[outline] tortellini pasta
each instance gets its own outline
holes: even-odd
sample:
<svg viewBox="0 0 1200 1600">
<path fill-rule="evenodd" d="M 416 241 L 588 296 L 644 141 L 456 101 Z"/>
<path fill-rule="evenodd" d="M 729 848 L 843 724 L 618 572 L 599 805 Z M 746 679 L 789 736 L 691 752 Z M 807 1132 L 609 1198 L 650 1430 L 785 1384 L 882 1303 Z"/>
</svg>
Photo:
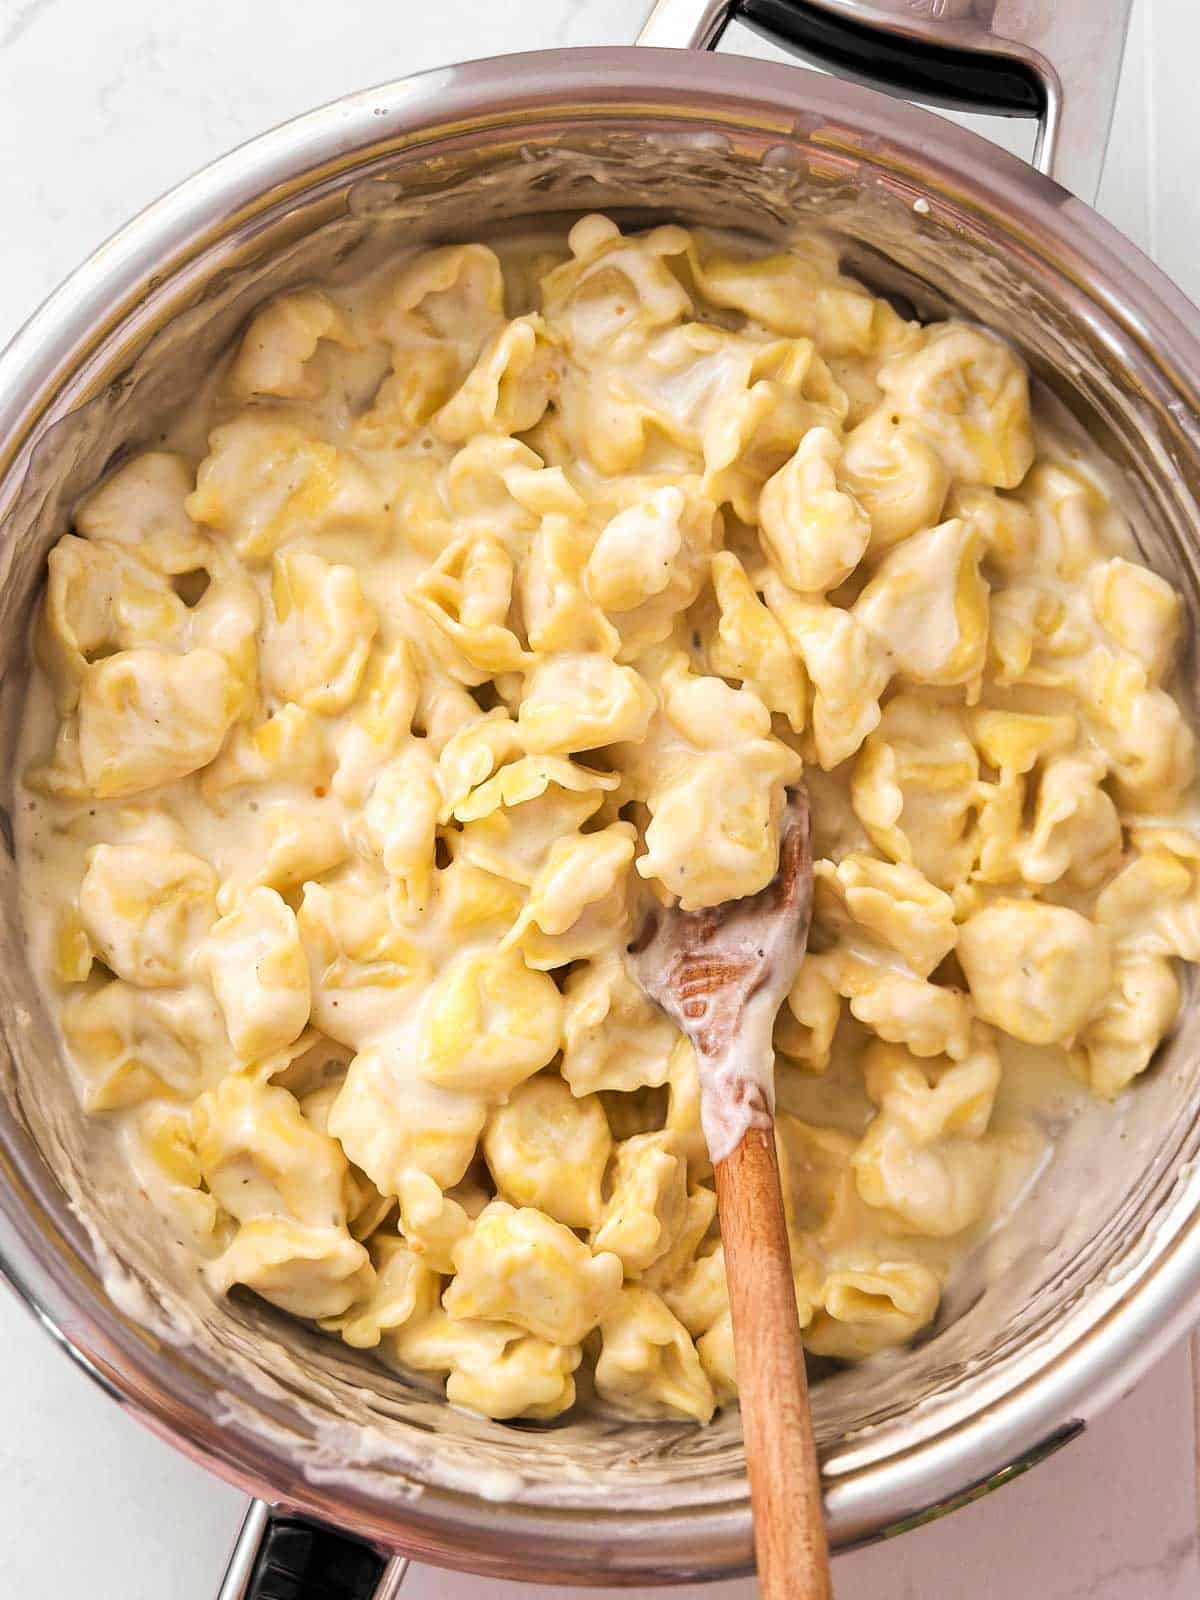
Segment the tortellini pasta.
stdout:
<svg viewBox="0 0 1200 1600">
<path fill-rule="evenodd" d="M 581 1347 L 556 1344 L 529 1335 L 507 1341 L 502 1352 L 478 1363 L 459 1362 L 447 1376 L 446 1393 L 449 1402 L 498 1419 L 514 1416 L 545 1420 L 558 1416 L 574 1403 L 576 1392 L 573 1374 L 582 1359 Z"/>
<path fill-rule="evenodd" d="M 1200 837 L 1188 821 L 1195 741 L 1172 677 L 1184 608 L 1171 583 L 1140 564 L 1107 467 L 1032 405 L 1026 370 L 1004 339 L 961 320 L 919 325 L 840 271 L 836 242 L 812 233 L 777 246 L 672 224 L 632 233 L 593 215 L 558 241 L 514 239 L 404 251 L 356 282 L 293 285 L 254 309 L 236 345 L 156 447 L 125 458 L 80 501 L 48 561 L 14 817 L 30 944 L 87 1110 L 113 1131 L 171 1238 L 193 1243 L 213 1292 L 251 1292 L 486 1417 L 551 1422 L 583 1400 L 631 1418 L 703 1422 L 737 1395 L 736 1352 L 695 1049 L 636 985 L 627 959 L 648 905 L 698 912 L 771 883 L 788 787 L 808 782 L 815 877 L 810 949 L 774 1025 L 780 1161 L 802 1338 L 817 1356 L 859 1361 L 931 1329 L 947 1279 L 1038 1167 L 1023 1101 L 1086 1092 L 1111 1100 L 1149 1068 L 1181 1005 L 1181 962 L 1200 962 Z"/>
<path fill-rule="evenodd" d="M 708 650 L 710 665 L 720 676 L 742 682 L 754 691 L 768 711 L 785 716 L 795 734 L 803 731 L 807 719 L 808 685 L 804 665 L 793 652 L 783 628 L 755 592 L 752 583 L 735 554 L 724 551 L 713 559 L 712 587 L 720 612 L 717 633 Z"/>
<path fill-rule="evenodd" d="M 884 862 L 865 854 L 849 853 L 836 865 L 822 860 L 815 868 L 819 897 L 817 915 L 826 928 L 840 927 L 844 944 L 856 947 L 869 958 L 877 950 L 882 960 L 902 961 L 921 977 L 927 977 L 954 947 L 957 938 L 952 897 L 935 887 L 912 867 Z"/>
<path fill-rule="evenodd" d="M 960 323 L 932 324 L 915 350 L 901 353 L 881 369 L 877 382 L 895 412 L 903 419 L 911 419 L 934 444 L 953 475 L 965 483 L 1009 489 L 1018 487 L 1035 458 L 1035 441 L 1031 423 L 1027 373 L 1013 351 L 996 335 Z"/>
<path fill-rule="evenodd" d="M 193 486 L 194 476 L 185 457 L 167 451 L 145 451 L 126 461 L 84 499 L 76 509 L 74 520 L 77 533 L 96 547 L 122 547 L 154 571 L 171 576 L 203 571 L 214 558 L 209 541 L 201 534 L 186 511 L 185 502 Z"/>
<path fill-rule="evenodd" d="M 1095 756 L 1061 756 L 1046 763 L 1042 771 L 1029 838 L 1020 855 L 1020 871 L 1027 882 L 1034 884 L 1064 882 L 1070 887 L 1084 890 L 1093 889 L 1110 876 L 1119 863 L 1122 852 L 1122 827 L 1116 805 L 1103 786 L 1103 766 Z"/>
<path fill-rule="evenodd" d="M 294 914 L 276 891 L 261 886 L 250 891 L 242 904 L 215 923 L 209 935 L 204 956 L 233 1047 L 243 1061 L 251 1062 L 291 1044 L 303 1032 L 312 1006 L 309 973 Z"/>
<path fill-rule="evenodd" d="M 596 1392 L 620 1411 L 636 1417 L 687 1416 L 704 1423 L 710 1419 L 715 1405 L 712 1387 L 690 1335 L 660 1297 L 650 1290 L 631 1284 L 622 1288 L 612 1309 L 601 1325 L 602 1344 L 596 1367 Z"/>
<path fill-rule="evenodd" d="M 247 563 L 266 563 L 283 544 L 298 538 L 348 533 L 376 537 L 382 530 L 384 518 L 381 492 L 358 461 L 329 442 L 298 427 L 291 412 L 272 413 L 254 408 L 215 429 L 210 438 L 210 453 L 199 467 L 195 488 L 185 503 L 191 519 L 230 540 L 234 551 Z"/>
<path fill-rule="evenodd" d="M 661 748 L 660 779 L 651 778 L 644 797 L 651 818 L 645 829 L 646 852 L 635 863 L 640 876 L 661 882 L 689 910 L 758 892 L 772 879 L 778 862 L 779 828 L 785 785 L 798 779 L 802 764 L 794 751 L 773 736 L 769 712 L 751 689 L 732 690 L 721 678 L 693 676 L 677 661 L 664 672 L 661 726 L 653 731 L 647 748 Z"/>
<path fill-rule="evenodd" d="M 52 684 L 59 707 L 64 712 L 76 707 L 90 664 L 121 649 L 152 642 L 171 647 L 185 640 L 186 607 L 161 576 L 146 568 L 119 547 L 67 535 L 50 553 L 47 593 L 35 640 L 37 656 Z"/>
<path fill-rule="evenodd" d="M 262 659 L 263 683 L 282 700 L 325 713 L 340 711 L 354 699 L 360 685 L 377 624 L 375 614 L 366 601 L 356 572 L 348 565 L 330 565 L 319 556 L 299 551 L 282 551 L 275 556 L 272 568 L 270 617 L 272 621 Z"/>
<path fill-rule="evenodd" d="M 899 1229 L 922 1235 L 955 1235 L 978 1220 L 985 1208 L 997 1173 L 996 1151 L 984 1140 L 1000 1075 L 1000 1062 L 994 1049 L 981 1033 L 976 1049 L 962 1061 L 944 1064 L 930 1082 L 930 1063 L 919 1061 L 902 1048 L 879 1041 L 871 1045 L 864 1060 L 865 1090 L 879 1109 L 852 1159 L 859 1194 L 866 1203 L 879 1209 Z"/>
<path fill-rule="evenodd" d="M 1136 656 L 1145 669 L 1152 684 L 1158 684 L 1172 663 L 1178 641 L 1182 610 L 1181 596 L 1163 579 L 1145 568 L 1120 557 L 1114 557 L 1094 571 L 1090 583 L 1091 604 L 1098 620 L 1119 646 Z"/>
<path fill-rule="evenodd" d="M 467 684 L 478 684 L 503 673 L 519 670 L 528 660 L 519 640 L 508 625 L 514 574 L 512 559 L 496 539 L 482 536 L 460 540 L 449 547 L 421 580 L 412 599 L 433 625 L 435 646 L 449 673 Z"/>
<path fill-rule="evenodd" d="M 355 340 L 348 317 L 327 295 L 316 289 L 303 289 L 280 295 L 255 316 L 245 333 L 229 375 L 230 388 L 239 399 L 269 396 L 291 399 L 316 399 L 323 391 L 326 379 L 314 358 L 323 340 L 353 349 Z"/>
<path fill-rule="evenodd" d="M 673 1147 L 672 1134 L 651 1132 L 623 1141 L 616 1149 L 610 1196 L 592 1236 L 595 1249 L 610 1250 L 621 1258 L 627 1277 L 637 1278 L 670 1250 L 684 1224 L 687 1210 L 687 1163 Z"/>
<path fill-rule="evenodd" d="M 978 572 L 980 553 L 977 537 L 966 522 L 956 519 L 910 537 L 887 554 L 855 604 L 854 615 L 883 648 L 895 674 L 926 686 L 968 685 L 972 696 L 976 695 L 986 653 L 988 587 Z"/>
<path fill-rule="evenodd" d="M 381 1193 L 398 1196 L 413 1173 L 429 1177 L 440 1190 L 449 1190 L 462 1180 L 473 1159 L 487 1115 L 487 1103 L 479 1097 L 443 1089 L 415 1077 L 407 1059 L 390 1048 L 362 1051 L 354 1057 L 329 1115 L 328 1128 L 351 1160 L 366 1173 Z"/>
<path fill-rule="evenodd" d="M 669 1020 L 646 999 L 628 971 L 620 951 L 581 964 L 568 975 L 564 986 L 562 1075 L 576 1097 L 602 1090 L 629 1093 L 666 1083 L 671 1070 L 672 1054 L 678 1034 Z"/>
<path fill-rule="evenodd" d="M 243 1284 L 292 1315 L 317 1320 L 339 1315 L 355 1302 L 369 1285 L 373 1271 L 366 1249 L 343 1230 L 330 1227 L 308 1226 L 288 1218 L 262 1216 L 244 1223 L 225 1252 L 207 1268 L 209 1280 L 218 1291 L 226 1292 L 236 1284 Z"/>
<path fill-rule="evenodd" d="M 927 702 L 909 692 L 891 698 L 877 726 L 864 743 L 851 775 L 851 799 L 855 811 L 875 847 L 889 860 L 913 866 L 940 888 L 950 889 L 970 872 L 975 851 L 972 828 L 980 801 L 978 756 L 964 714 L 952 705 Z"/>
<path fill-rule="evenodd" d="M 535 1208 L 573 1228 L 589 1228 L 596 1222 L 602 1207 L 602 1186 L 612 1150 L 612 1137 L 603 1107 L 597 1095 L 575 1096 L 559 1076 L 539 1075 L 527 1080 L 491 1113 L 482 1140 L 483 1150 L 499 1195 L 520 1206 Z"/>
<path fill-rule="evenodd" d="M 89 665 L 81 685 L 78 714 L 78 756 L 86 789 L 98 799 L 120 798 L 170 784 L 209 765 L 221 749 L 237 708 L 236 684 L 228 661 L 212 650 L 199 649 L 176 655 L 148 645 L 111 654 Z"/>
<path fill-rule="evenodd" d="M 880 722 L 880 699 L 892 676 L 886 651 L 849 610 L 797 594 L 776 579 L 768 578 L 765 588 L 767 602 L 805 668 L 813 690 L 811 717 L 816 760 L 824 770 L 834 769 L 855 753 Z"/>
<path fill-rule="evenodd" d="M 621 1294 L 622 1268 L 616 1255 L 600 1249 L 592 1251 L 569 1228 L 533 1208 L 516 1208 L 496 1199 L 480 1214 L 468 1235 L 454 1250 L 455 1276 L 443 1299 L 446 1310 L 453 1315 L 511 1322 L 552 1343 L 577 1344 L 602 1320 Z"/>
<path fill-rule="evenodd" d="M 426 911 L 430 897 L 435 863 L 436 828 L 440 799 L 435 767 L 425 743 L 412 741 L 377 775 L 364 804 L 360 839 L 378 856 L 394 887 L 403 915 Z"/>
<path fill-rule="evenodd" d="M 637 502 L 616 514 L 603 528 L 590 551 L 582 575 L 587 596 L 611 619 L 620 641 L 618 654 L 629 660 L 669 636 L 676 617 L 696 600 L 703 586 L 707 560 L 719 538 L 720 526 L 713 503 L 692 490 L 673 485 L 654 490 L 645 501 Z"/>
<path fill-rule="evenodd" d="M 169 851 L 146 844 L 99 845 L 89 852 L 87 869 L 79 889 L 79 921 L 93 951 L 117 976 L 142 987 L 165 987 L 185 981 L 197 941 L 209 930 L 215 918 L 216 875 L 205 860 L 182 851 Z"/>
<path fill-rule="evenodd" d="M 368 1250 L 375 1273 L 368 1293 L 339 1316 L 322 1319 L 322 1325 L 327 1331 L 339 1333 L 346 1343 L 357 1349 L 376 1349 L 385 1336 L 428 1315 L 436 1304 L 439 1282 L 437 1275 L 399 1238 L 380 1232 L 371 1239 Z"/>
<path fill-rule="evenodd" d="M 344 1227 L 347 1160 L 337 1142 L 308 1123 L 297 1100 L 285 1089 L 232 1073 L 196 1101 L 192 1109 L 192 1127 L 198 1163 L 208 1189 L 226 1211 L 242 1223 L 266 1215 L 283 1215 L 313 1226 Z"/>
<path fill-rule="evenodd" d="M 792 458 L 763 487 L 758 510 L 763 547 L 785 583 L 801 593 L 822 593 L 837 586 L 857 568 L 871 539 L 870 519 L 851 494 L 836 486 L 835 467 L 841 451 L 837 437 L 829 428 L 812 428 L 805 434 Z"/>
<path fill-rule="evenodd" d="M 922 432 L 918 422 L 904 419 L 885 405 L 869 412 L 847 436 L 838 465 L 840 482 L 870 519 L 870 551 L 879 552 L 938 523 L 952 478 L 944 458 Z"/>
<path fill-rule="evenodd" d="M 1045 1045 L 1070 1042 L 1089 1018 L 1109 987 L 1111 972 L 1110 944 L 1106 931 L 1072 909 L 1028 900 L 998 900 L 967 919 L 960 932 L 957 951 L 979 1015 L 1023 1042 Z"/>
<path fill-rule="evenodd" d="M 503 942 L 503 948 L 520 947 L 527 965 L 539 971 L 559 967 L 605 948 L 624 921 L 626 871 L 636 848 L 636 831 L 630 822 L 617 822 L 604 829 L 558 839 L 550 847 L 529 892 L 525 906 Z"/>
<path fill-rule="evenodd" d="M 427 1081 L 441 1088 L 501 1098 L 550 1061 L 560 1048 L 562 1000 L 551 978 L 528 968 L 519 954 L 512 950 L 491 954 L 464 954 L 436 983 L 425 1000 L 416 1047 L 417 1068 Z"/>
<path fill-rule="evenodd" d="M 386 892 L 366 893 L 347 880 L 339 888 L 315 880 L 304 884 L 296 925 L 308 966 L 312 1018 L 327 1035 L 353 1048 L 360 1048 L 385 1031 L 401 996 L 415 993 L 430 973 L 427 953 L 395 922 Z"/>
<path fill-rule="evenodd" d="M 63 1033 L 81 1070 L 85 1103 L 92 1111 L 107 1111 L 137 1105 L 150 1099 L 191 1100 L 212 1080 L 228 1070 L 235 1060 L 218 1008 L 209 993 L 197 985 L 147 991 L 118 979 L 74 993 L 65 1003 L 62 1014 Z"/>
<path fill-rule="evenodd" d="M 481 434 L 493 433 L 506 436 L 527 431 L 538 423 L 549 401 L 553 377 L 552 354 L 543 320 L 535 314 L 516 318 L 499 329 L 484 343 L 474 366 L 461 385 L 431 419 L 432 431 L 441 439 L 455 444 Z"/>
<path fill-rule="evenodd" d="M 517 721 L 526 749 L 534 753 L 572 754 L 622 742 L 637 742 L 643 738 L 655 705 L 655 696 L 647 683 L 634 668 L 617 664 L 601 654 L 563 652 L 536 665 L 526 684 Z"/>
<path fill-rule="evenodd" d="M 255 725 L 239 724 L 216 760 L 202 771 L 199 782 L 203 796 L 217 812 L 228 809 L 240 790 L 265 788 L 282 781 L 310 797 L 322 798 L 333 770 L 334 762 L 321 719 L 291 702 Z"/>
</svg>

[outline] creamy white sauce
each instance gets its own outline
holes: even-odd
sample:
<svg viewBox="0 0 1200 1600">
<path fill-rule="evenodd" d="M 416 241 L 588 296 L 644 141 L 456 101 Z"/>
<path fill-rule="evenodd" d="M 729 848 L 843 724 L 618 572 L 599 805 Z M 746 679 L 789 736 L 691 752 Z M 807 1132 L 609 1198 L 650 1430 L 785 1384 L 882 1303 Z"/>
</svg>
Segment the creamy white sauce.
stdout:
<svg viewBox="0 0 1200 1600">
<path fill-rule="evenodd" d="M 704 1087 L 703 1126 L 713 1160 L 719 1160 L 733 1148 L 747 1126 L 768 1126 L 773 1105 L 769 1044 L 771 1025 L 781 997 L 764 988 L 747 1009 L 734 1051 L 718 1062 L 700 1058 Z M 57 884 L 77 882 L 89 840 L 68 841 L 56 834 L 52 855 L 45 851 L 46 822 L 35 807 L 19 810 L 18 825 L 22 850 L 33 866 L 25 876 L 31 943 L 43 962 L 51 939 L 50 908 L 63 897 Z M 214 830 L 183 798 L 173 808 L 188 835 L 221 864 L 221 874 L 236 877 L 254 871 L 260 851 L 253 832 L 254 807 L 239 799 Z M 1032 1184 L 1048 1158 L 1045 1144 L 1030 1136 L 1029 1129 L 1046 1111 L 1037 1085 L 1028 1096 L 1014 1095 L 1014 1167 L 1021 1175 L 1009 1185 L 1013 1197 L 997 1221 L 1005 1221 L 1023 1190 Z M 377 1445 L 381 1458 L 395 1456 L 394 1442 L 355 1426 L 356 1445 L 351 1450 L 348 1435 L 330 1434 L 324 1459 L 314 1458 L 308 1466 L 315 1481 L 327 1473 L 337 1478 L 348 1458 L 370 1458 Z M 381 611 L 401 612 L 414 569 L 403 561 L 390 573 L 383 563 L 371 596 Z M 149 1320 L 152 1307 L 135 1279 L 113 1259 L 108 1274 L 115 1288 L 114 1299 L 139 1320 Z M 35 699 L 25 726 L 23 757 L 45 751 L 51 712 L 45 696 L 40 707 Z M 478 1491 L 502 1497 L 520 1492 L 520 1475 L 498 1469 L 475 1481 L 470 1467 L 461 1481 Z M 340 802 L 331 795 L 327 809 L 336 814 Z M 1052 1095 L 1064 1099 L 1062 1085 L 1056 1085 Z M 690 408 L 699 398 L 689 393 L 685 404 Z M 823 1086 L 812 1079 L 814 1098 Z M 1006 1063 L 1004 1083 L 1009 1085 L 1010 1073 Z"/>
</svg>

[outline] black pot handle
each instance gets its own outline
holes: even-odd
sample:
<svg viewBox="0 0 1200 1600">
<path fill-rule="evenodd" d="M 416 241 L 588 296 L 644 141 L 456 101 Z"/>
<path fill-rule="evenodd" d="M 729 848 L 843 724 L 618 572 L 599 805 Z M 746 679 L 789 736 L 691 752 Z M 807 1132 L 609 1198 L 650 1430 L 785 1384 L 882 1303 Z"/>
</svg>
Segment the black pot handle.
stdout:
<svg viewBox="0 0 1200 1600">
<path fill-rule="evenodd" d="M 712 49 L 735 17 L 778 44 L 836 74 L 914 100 L 955 109 L 1037 118 L 1039 130 L 1034 166 L 1090 201 L 1098 187 L 1118 80 L 1131 0 L 658 0 L 637 43 L 673 47 Z"/>
<path fill-rule="evenodd" d="M 218 1600 L 395 1600 L 409 1563 L 403 1558 L 386 1555 L 350 1534 L 252 1500 L 218 1595 Z"/>
<path fill-rule="evenodd" d="M 1046 85 L 1029 62 L 1007 55 L 957 47 L 953 44 L 890 32 L 806 0 L 742 0 L 736 15 L 764 36 L 837 73 L 925 103 L 1003 115 L 1044 118 L 1047 107 Z"/>
</svg>

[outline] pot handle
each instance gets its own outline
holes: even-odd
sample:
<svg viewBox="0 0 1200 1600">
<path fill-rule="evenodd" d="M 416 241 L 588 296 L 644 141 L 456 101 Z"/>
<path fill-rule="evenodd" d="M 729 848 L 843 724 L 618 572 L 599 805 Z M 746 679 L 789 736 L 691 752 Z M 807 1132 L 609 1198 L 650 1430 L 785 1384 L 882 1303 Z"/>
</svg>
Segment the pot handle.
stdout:
<svg viewBox="0 0 1200 1600">
<path fill-rule="evenodd" d="M 1039 127 L 1034 166 L 1090 202 L 1095 198 L 1105 153 L 1132 0 L 657 0 L 637 43 L 712 50 L 735 16 L 775 43 L 837 74 L 910 99 L 962 110 L 1037 118 Z"/>
<path fill-rule="evenodd" d="M 264 1500 L 251 1500 L 216 1600 L 395 1600 L 409 1566 L 406 1558 L 382 1554 L 371 1545 L 346 1533 L 268 1505 Z"/>
</svg>

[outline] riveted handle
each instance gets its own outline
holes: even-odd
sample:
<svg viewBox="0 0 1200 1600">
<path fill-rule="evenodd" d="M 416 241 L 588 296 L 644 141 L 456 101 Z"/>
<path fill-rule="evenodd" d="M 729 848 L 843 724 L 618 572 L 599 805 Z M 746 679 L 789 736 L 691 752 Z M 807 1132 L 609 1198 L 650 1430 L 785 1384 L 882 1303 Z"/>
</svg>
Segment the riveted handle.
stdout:
<svg viewBox="0 0 1200 1600">
<path fill-rule="evenodd" d="M 712 49 L 735 16 L 776 43 L 838 75 L 911 99 L 955 109 L 1036 118 L 1039 129 L 1034 165 L 1089 201 L 1098 187 L 1116 93 L 1131 0 L 658 0 L 638 41 L 643 44 Z"/>
<path fill-rule="evenodd" d="M 354 1536 L 301 1517 L 275 1510 L 262 1501 L 251 1501 L 217 1600 L 395 1600 L 409 1564 L 404 1558 L 389 1557 Z"/>
</svg>

